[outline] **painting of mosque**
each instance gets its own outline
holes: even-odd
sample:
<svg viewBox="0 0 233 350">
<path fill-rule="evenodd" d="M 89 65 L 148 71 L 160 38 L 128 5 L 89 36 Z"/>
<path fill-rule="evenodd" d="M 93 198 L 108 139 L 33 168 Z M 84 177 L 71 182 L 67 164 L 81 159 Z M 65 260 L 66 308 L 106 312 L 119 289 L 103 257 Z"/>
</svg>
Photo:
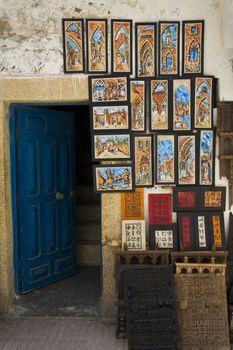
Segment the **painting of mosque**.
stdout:
<svg viewBox="0 0 233 350">
<path fill-rule="evenodd" d="M 213 83 L 213 78 L 211 77 L 196 77 L 195 80 L 195 93 L 194 116 L 194 127 L 197 128 L 207 129 L 212 127 L 213 121 L 212 123 L 213 117 L 213 105 L 212 101 L 213 97 L 212 91 Z"/>
<path fill-rule="evenodd" d="M 87 37 L 86 35 L 87 55 L 87 73 L 107 73 L 108 69 L 108 54 L 107 49 L 108 51 L 107 42 L 107 19 L 101 19 L 96 20 L 92 19 L 86 19 L 86 29 Z"/>
<path fill-rule="evenodd" d="M 146 125 L 146 121 L 145 123 L 146 118 L 145 107 L 146 102 L 145 101 L 145 81 L 143 80 L 130 80 L 130 91 L 131 113 L 131 130 L 134 131 L 145 131 Z"/>
<path fill-rule="evenodd" d="M 133 139 L 134 155 L 135 177 L 135 187 L 148 187 L 153 186 L 153 136 L 151 135 L 139 134 L 141 135 L 134 135 Z"/>
<path fill-rule="evenodd" d="M 130 159 L 130 135 L 128 134 L 116 134 L 106 135 L 97 134 L 93 135 L 93 148 L 94 160 L 119 160 Z"/>
<path fill-rule="evenodd" d="M 171 184 L 175 183 L 175 159 L 174 161 L 175 153 L 175 136 L 173 135 L 164 135 L 160 134 L 162 135 L 157 135 L 156 150 L 157 157 L 156 166 L 156 182 L 160 184 Z"/>
<path fill-rule="evenodd" d="M 129 128 L 129 106 L 127 105 L 113 105 L 109 106 L 93 106 L 92 109 L 92 114 L 91 118 L 92 128 L 93 131 L 119 130 L 128 130 Z"/>
<path fill-rule="evenodd" d="M 182 62 L 183 60 L 182 73 L 185 75 L 199 74 L 199 75 L 203 74 L 203 70 L 204 38 L 204 21 L 202 20 L 200 21 L 183 21 L 183 57 Z"/>
<path fill-rule="evenodd" d="M 195 185 L 196 183 L 196 161 L 195 163 L 196 158 L 195 135 L 178 135 L 178 184 L 181 185 Z"/>
<path fill-rule="evenodd" d="M 169 112 L 169 84 L 168 80 L 164 79 L 165 80 L 151 80 L 150 83 L 150 129 L 151 131 L 160 130 L 168 130 L 169 126 L 169 118 L 168 120 Z"/>
<path fill-rule="evenodd" d="M 64 63 L 64 73 L 75 72 L 85 72 L 85 67 L 84 46 L 84 34 L 83 27 L 84 29 L 83 19 L 76 20 L 72 19 L 62 19 L 63 29 Z"/>
<path fill-rule="evenodd" d="M 189 79 L 174 79 L 173 82 L 173 130 L 177 131 L 182 130 L 191 130 L 191 80 Z"/>
<path fill-rule="evenodd" d="M 199 171 L 199 184 L 202 185 L 214 185 L 214 134 L 213 130 L 201 130 L 200 133 L 200 150 Z"/>
<path fill-rule="evenodd" d="M 112 39 L 111 47 L 112 69 L 112 73 L 132 73 L 132 20 L 111 20 L 111 41 Z"/>
<path fill-rule="evenodd" d="M 179 52 L 180 32 L 179 34 L 180 28 L 180 22 L 159 22 L 159 76 L 166 75 L 170 75 L 175 76 L 179 75 Z"/>
<path fill-rule="evenodd" d="M 91 103 L 108 102 L 128 102 L 128 76 L 108 76 L 104 75 L 106 76 L 89 77 L 89 87 L 90 101 Z"/>
<path fill-rule="evenodd" d="M 94 178 L 94 184 L 95 192 L 114 192 L 129 191 L 133 191 L 134 188 L 133 173 L 132 165 L 97 165 L 93 166 Z"/>
<path fill-rule="evenodd" d="M 151 77 L 156 77 L 156 23 L 135 23 L 135 31 L 136 59 L 136 75 L 138 78 Z"/>
</svg>

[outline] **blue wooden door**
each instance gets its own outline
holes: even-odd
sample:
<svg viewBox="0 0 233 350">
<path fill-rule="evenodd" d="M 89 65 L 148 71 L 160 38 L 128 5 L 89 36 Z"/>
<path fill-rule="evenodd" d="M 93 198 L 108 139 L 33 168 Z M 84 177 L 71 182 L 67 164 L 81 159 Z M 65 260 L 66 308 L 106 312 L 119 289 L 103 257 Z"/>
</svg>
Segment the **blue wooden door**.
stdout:
<svg viewBox="0 0 233 350">
<path fill-rule="evenodd" d="M 71 113 L 41 109 L 23 108 L 18 111 L 18 196 L 17 200 L 19 224 L 19 257 L 21 288 L 21 293 L 27 292 L 68 276 L 75 272 L 76 268 L 75 218 L 75 204 L 73 196 L 75 189 L 75 133 L 75 116 Z"/>
</svg>

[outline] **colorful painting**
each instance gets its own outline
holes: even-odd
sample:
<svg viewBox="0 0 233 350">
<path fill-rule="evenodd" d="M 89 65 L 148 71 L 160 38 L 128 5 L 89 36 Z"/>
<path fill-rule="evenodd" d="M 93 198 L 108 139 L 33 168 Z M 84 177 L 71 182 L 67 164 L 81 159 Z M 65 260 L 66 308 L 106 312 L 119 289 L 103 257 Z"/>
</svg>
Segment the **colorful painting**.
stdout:
<svg viewBox="0 0 233 350">
<path fill-rule="evenodd" d="M 179 57 L 180 35 L 180 22 L 159 22 L 159 76 L 165 75 L 169 75 L 175 76 L 179 75 Z"/>
<path fill-rule="evenodd" d="M 134 155 L 135 177 L 135 187 L 148 187 L 153 186 L 153 135 L 147 135 L 143 134 L 141 135 L 134 135 L 133 138 Z"/>
<path fill-rule="evenodd" d="M 148 195 L 149 205 L 149 225 L 163 225 L 168 224 L 166 225 L 172 224 L 172 207 L 171 194 L 150 194 Z"/>
<path fill-rule="evenodd" d="M 162 184 L 171 184 L 175 183 L 175 158 L 174 160 L 175 154 L 175 139 L 174 135 L 157 135 L 157 145 L 156 150 L 157 150 L 156 179 L 157 183 Z"/>
<path fill-rule="evenodd" d="M 173 210 L 174 212 L 179 211 L 192 211 L 199 210 L 200 206 L 200 191 L 198 187 L 190 186 L 189 186 L 185 188 L 176 186 L 173 190 Z"/>
<path fill-rule="evenodd" d="M 116 77 L 108 76 L 100 76 L 96 77 L 89 77 L 89 85 L 90 103 L 108 102 L 106 103 L 113 102 L 128 102 L 128 78 L 125 76 Z"/>
<path fill-rule="evenodd" d="M 168 130 L 169 126 L 169 84 L 168 80 L 163 79 L 165 80 L 151 80 L 150 83 L 150 127 L 151 131 L 162 130 Z"/>
<path fill-rule="evenodd" d="M 91 119 L 92 129 L 93 131 L 124 130 L 129 130 L 129 106 L 127 105 L 110 105 L 112 106 L 106 105 L 108 106 L 93 106 L 92 109 L 92 114 Z"/>
<path fill-rule="evenodd" d="M 71 18 L 72 19 L 62 19 L 63 29 L 63 37 L 64 71 L 66 73 L 74 73 L 74 72 L 78 73 L 85 72 L 85 68 L 84 45 L 84 30 L 83 19 L 76 20 Z"/>
<path fill-rule="evenodd" d="M 196 77 L 195 80 L 195 91 L 194 114 L 194 127 L 197 128 L 207 129 L 212 128 L 213 122 L 213 101 L 212 103 L 213 95 L 212 96 L 213 92 L 212 93 L 213 85 L 213 78 L 211 77 Z"/>
<path fill-rule="evenodd" d="M 131 155 L 130 148 L 130 135 L 128 134 L 117 134 L 105 135 L 96 134 L 94 135 L 93 136 L 93 156 L 94 154 L 93 160 L 119 160 L 130 159 Z"/>
<path fill-rule="evenodd" d="M 122 223 L 122 250 L 137 251 L 147 250 L 146 249 L 146 244 L 145 225 L 145 221 L 143 220 L 123 220 Z"/>
<path fill-rule="evenodd" d="M 218 248 L 222 247 L 222 243 L 221 230 L 220 217 L 217 215 L 216 215 L 212 216 L 213 233 L 214 235 L 214 244 L 216 248 Z"/>
<path fill-rule="evenodd" d="M 121 195 L 121 219 L 124 220 L 143 220 L 144 218 L 144 189 L 138 188 L 133 192 L 129 192 L 123 193 Z"/>
<path fill-rule="evenodd" d="M 111 20 L 111 32 L 112 44 L 111 48 L 112 54 L 111 52 L 112 62 L 112 73 L 132 73 L 132 20 Z"/>
<path fill-rule="evenodd" d="M 194 250 L 195 248 L 194 235 L 193 236 L 194 228 L 194 224 L 193 215 L 190 213 L 178 213 L 178 229 L 179 235 L 180 251 L 186 251 Z"/>
<path fill-rule="evenodd" d="M 136 55 L 136 75 L 138 78 L 156 77 L 156 23 L 135 23 L 135 33 Z"/>
<path fill-rule="evenodd" d="M 217 250 L 225 250 L 226 248 L 225 230 L 224 225 L 224 219 L 223 212 L 217 212 L 213 213 L 209 212 L 210 229 L 211 237 L 211 245 Z"/>
<path fill-rule="evenodd" d="M 174 79 L 173 82 L 173 130 L 180 131 L 187 130 L 191 130 L 191 80 L 189 79 Z"/>
<path fill-rule="evenodd" d="M 199 184 L 202 185 L 213 185 L 214 183 L 214 135 L 213 130 L 201 130 L 200 135 L 200 153 L 199 174 Z"/>
<path fill-rule="evenodd" d="M 95 192 L 111 192 L 132 191 L 134 188 L 134 183 L 132 165 L 104 165 L 100 166 L 93 166 L 94 174 L 94 184 Z"/>
<path fill-rule="evenodd" d="M 172 250 L 177 251 L 177 231 L 176 224 L 172 224 L 174 225 L 162 225 L 158 226 L 154 225 L 149 227 L 149 242 L 150 248 L 151 250 L 158 249 L 168 249 Z"/>
<path fill-rule="evenodd" d="M 134 131 L 145 131 L 146 125 L 145 120 L 146 120 L 145 99 L 145 81 L 143 80 L 131 80 L 130 83 L 130 91 L 131 113 L 131 130 Z"/>
<path fill-rule="evenodd" d="M 196 184 L 196 152 L 195 135 L 178 135 L 178 184 L 181 185 L 192 185 Z"/>
<path fill-rule="evenodd" d="M 211 187 L 213 186 L 209 187 L 201 188 L 202 209 L 203 210 L 210 210 L 208 209 L 215 210 L 219 210 L 224 211 L 225 209 L 226 195 L 226 187 L 220 186 L 222 187 Z"/>
<path fill-rule="evenodd" d="M 108 60 L 107 29 L 107 19 L 86 19 L 86 32 L 87 36 L 86 40 L 87 50 L 87 73 L 107 73 L 108 69 Z"/>
<path fill-rule="evenodd" d="M 197 74 L 203 74 L 203 64 L 204 42 L 204 21 L 202 20 L 200 21 L 183 21 L 183 57 L 182 61 L 183 63 L 182 74 L 186 75 Z"/>
</svg>

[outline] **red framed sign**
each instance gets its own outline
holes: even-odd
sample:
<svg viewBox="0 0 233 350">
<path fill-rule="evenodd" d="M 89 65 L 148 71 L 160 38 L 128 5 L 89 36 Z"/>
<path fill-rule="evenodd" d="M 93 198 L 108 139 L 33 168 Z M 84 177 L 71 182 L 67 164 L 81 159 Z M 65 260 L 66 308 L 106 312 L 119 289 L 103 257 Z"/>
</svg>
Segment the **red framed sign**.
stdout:
<svg viewBox="0 0 233 350">
<path fill-rule="evenodd" d="M 149 225 L 168 225 L 172 224 L 172 207 L 171 194 L 150 194 L 148 195 L 149 201 Z"/>
<path fill-rule="evenodd" d="M 193 214 L 191 213 L 178 213 L 178 224 L 179 240 L 180 250 L 183 251 L 190 251 L 195 250 L 194 231 L 194 225 Z"/>
</svg>

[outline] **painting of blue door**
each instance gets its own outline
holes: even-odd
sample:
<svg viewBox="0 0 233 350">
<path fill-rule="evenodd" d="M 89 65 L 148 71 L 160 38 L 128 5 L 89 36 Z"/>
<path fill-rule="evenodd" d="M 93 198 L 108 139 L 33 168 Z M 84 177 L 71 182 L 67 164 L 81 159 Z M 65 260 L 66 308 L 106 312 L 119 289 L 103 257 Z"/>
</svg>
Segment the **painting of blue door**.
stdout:
<svg viewBox="0 0 233 350">
<path fill-rule="evenodd" d="M 75 116 L 71 113 L 51 110 L 20 107 L 17 114 L 17 155 L 16 159 L 17 183 L 16 191 L 17 195 L 17 247 L 19 283 L 19 294 L 33 290 L 73 274 L 76 269 L 75 215 L 75 201 L 73 197 L 75 189 Z"/>
</svg>

